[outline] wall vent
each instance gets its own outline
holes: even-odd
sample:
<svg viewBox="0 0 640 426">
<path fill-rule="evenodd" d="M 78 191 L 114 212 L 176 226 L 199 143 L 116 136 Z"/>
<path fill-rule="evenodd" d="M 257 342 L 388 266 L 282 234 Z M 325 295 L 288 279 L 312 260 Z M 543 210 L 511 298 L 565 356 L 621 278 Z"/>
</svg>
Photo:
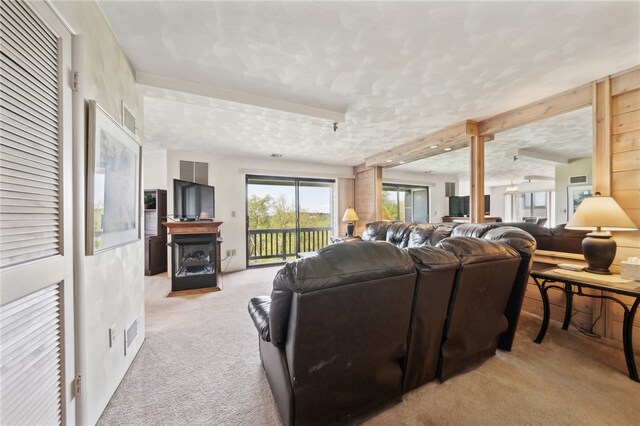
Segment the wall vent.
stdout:
<svg viewBox="0 0 640 426">
<path fill-rule="evenodd" d="M 188 161 L 184 161 L 180 160 L 180 180 L 202 184 L 207 185 L 208 183 L 208 163 Z"/>
<path fill-rule="evenodd" d="M 569 177 L 569 184 L 586 184 L 589 182 L 588 175 L 581 175 L 579 176 L 573 176 Z"/>
<path fill-rule="evenodd" d="M 122 106 L 122 126 L 132 134 L 135 135 L 136 133 L 136 119 L 127 106 L 126 106 L 123 101 Z"/>
<path fill-rule="evenodd" d="M 128 351 L 138 334 L 138 320 L 136 319 L 131 325 L 128 329 L 125 330 L 124 346 L 124 354 L 127 355 Z"/>
<path fill-rule="evenodd" d="M 456 196 L 455 186 L 455 182 L 445 182 L 445 196 L 447 197 L 451 197 Z"/>
</svg>

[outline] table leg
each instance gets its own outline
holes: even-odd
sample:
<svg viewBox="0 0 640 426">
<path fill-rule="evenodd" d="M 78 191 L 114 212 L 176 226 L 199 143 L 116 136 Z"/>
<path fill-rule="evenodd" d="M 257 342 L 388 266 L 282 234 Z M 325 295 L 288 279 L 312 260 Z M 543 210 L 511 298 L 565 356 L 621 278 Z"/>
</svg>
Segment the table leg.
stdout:
<svg viewBox="0 0 640 426">
<path fill-rule="evenodd" d="M 544 283 L 541 285 L 537 283 L 539 287 L 543 304 L 543 318 L 541 327 L 539 333 L 534 342 L 540 344 L 545 336 L 549 324 L 550 310 L 548 294 L 547 292 L 548 288 L 544 287 Z"/>
<path fill-rule="evenodd" d="M 572 311 L 572 299 L 573 301 L 572 285 L 568 283 L 565 283 L 565 313 L 562 328 L 562 330 L 567 330 L 570 324 Z"/>
<path fill-rule="evenodd" d="M 640 303 L 640 297 L 637 297 L 631 309 L 628 313 L 625 311 L 623 322 L 623 345 L 625 357 L 629 373 L 629 377 L 633 380 L 640 382 L 634 358 L 632 338 L 633 325 L 634 317 Z"/>
</svg>

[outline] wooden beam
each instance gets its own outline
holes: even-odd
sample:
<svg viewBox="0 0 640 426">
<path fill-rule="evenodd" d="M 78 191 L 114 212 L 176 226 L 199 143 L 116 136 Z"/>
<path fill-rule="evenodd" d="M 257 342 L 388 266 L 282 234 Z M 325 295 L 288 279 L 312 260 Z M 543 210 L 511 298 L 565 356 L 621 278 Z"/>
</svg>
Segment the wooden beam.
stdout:
<svg viewBox="0 0 640 426">
<path fill-rule="evenodd" d="M 579 87 L 504 113 L 478 123 L 479 129 L 479 134 L 483 136 L 508 130 L 543 119 L 591 105 L 593 94 L 592 84 L 587 84 Z"/>
<path fill-rule="evenodd" d="M 615 96 L 631 91 L 635 90 L 640 88 L 640 65 L 632 68 L 610 76 L 611 86 L 611 96 Z"/>
<path fill-rule="evenodd" d="M 472 121 L 465 121 L 433 133 L 411 142 L 401 145 L 366 158 L 365 163 L 367 167 L 377 166 L 384 167 L 391 167 L 444 153 L 444 148 L 459 149 L 468 146 L 469 136 L 477 133 L 477 123 Z"/>
<path fill-rule="evenodd" d="M 593 184 L 594 192 L 597 191 L 604 195 L 609 195 L 611 190 L 611 80 L 607 78 L 594 84 L 592 89 L 594 102 L 593 113 Z"/>
</svg>

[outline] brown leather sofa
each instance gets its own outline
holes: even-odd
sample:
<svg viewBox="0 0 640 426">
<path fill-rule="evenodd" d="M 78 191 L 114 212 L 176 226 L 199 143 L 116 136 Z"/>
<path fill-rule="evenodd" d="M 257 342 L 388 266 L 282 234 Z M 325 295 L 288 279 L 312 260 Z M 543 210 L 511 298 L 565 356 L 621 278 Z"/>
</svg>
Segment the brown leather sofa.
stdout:
<svg viewBox="0 0 640 426">
<path fill-rule="evenodd" d="M 367 224 L 360 237 L 366 241 L 386 241 L 396 245 L 401 248 L 414 247 L 427 245 L 434 246 L 447 237 L 467 236 L 497 241 L 508 245 L 517 250 L 521 257 L 520 265 L 504 312 L 508 321 L 508 329 L 499 337 L 499 349 L 510 350 L 512 346 L 533 260 L 533 253 L 536 248 L 536 240 L 528 233 L 519 228 L 500 223 L 468 224 L 447 223 L 441 224 L 418 224 L 399 222 L 380 221 Z"/>
<path fill-rule="evenodd" d="M 566 224 L 558 225 L 552 228 L 547 228 L 534 223 L 518 222 L 512 223 L 501 223 L 498 225 L 516 227 L 525 231 L 532 235 L 536 240 L 538 250 L 543 250 L 582 254 L 582 240 L 585 238 L 588 231 L 581 231 L 564 229 Z"/>
<path fill-rule="evenodd" d="M 418 225 L 394 230 L 398 243 L 408 245 L 413 229 L 418 228 L 424 245 L 403 250 L 386 243 L 356 242 L 331 245 L 319 251 L 317 255 L 289 263 L 278 272 L 271 295 L 251 299 L 248 310 L 259 332 L 259 347 L 262 362 L 283 422 L 289 424 L 353 423 L 370 416 L 401 399 L 401 394 L 439 377 L 443 379 L 473 368 L 495 353 L 497 345 L 511 326 L 506 306 L 517 281 L 522 256 L 509 245 L 519 246 L 523 251 L 536 245 L 530 235 L 509 227 L 486 238 L 460 236 L 443 240 L 436 248 L 424 243 L 436 234 L 451 234 L 437 227 L 429 228 Z"/>
</svg>

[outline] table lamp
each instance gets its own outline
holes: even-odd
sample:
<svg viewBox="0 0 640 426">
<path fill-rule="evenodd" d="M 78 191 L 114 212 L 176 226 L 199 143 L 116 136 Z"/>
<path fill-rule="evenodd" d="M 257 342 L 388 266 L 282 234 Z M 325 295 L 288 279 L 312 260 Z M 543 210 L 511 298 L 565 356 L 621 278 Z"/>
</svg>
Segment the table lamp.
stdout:
<svg viewBox="0 0 640 426">
<path fill-rule="evenodd" d="M 347 236 L 349 237 L 353 237 L 353 234 L 355 225 L 355 221 L 359 220 L 359 219 L 356 213 L 353 208 L 349 207 L 350 208 L 347 208 L 342 219 L 343 222 L 347 222 Z"/>
<path fill-rule="evenodd" d="M 565 227 L 567 229 L 594 231 L 587 234 L 582 243 L 583 254 L 588 265 L 586 272 L 606 275 L 610 274 L 609 267 L 615 258 L 617 246 L 615 240 L 611 239 L 611 231 L 631 231 L 639 229 L 612 197 L 602 195 L 597 191 L 592 197 L 585 198 Z"/>
</svg>

